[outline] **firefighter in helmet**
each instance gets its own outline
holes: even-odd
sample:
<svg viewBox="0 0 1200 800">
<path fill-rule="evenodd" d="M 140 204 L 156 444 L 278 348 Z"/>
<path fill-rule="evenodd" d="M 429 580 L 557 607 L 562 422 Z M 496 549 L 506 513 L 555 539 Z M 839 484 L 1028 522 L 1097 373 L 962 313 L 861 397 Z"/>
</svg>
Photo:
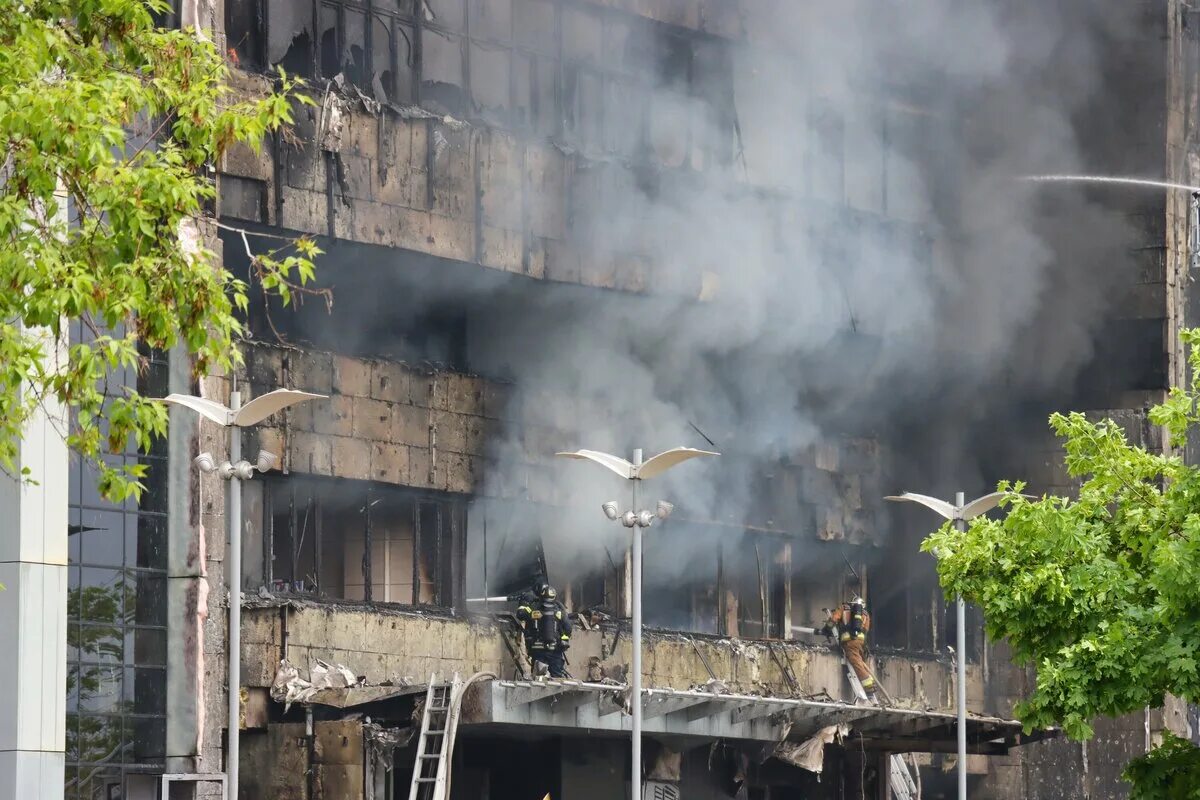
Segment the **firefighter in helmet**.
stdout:
<svg viewBox="0 0 1200 800">
<path fill-rule="evenodd" d="M 521 600 L 515 615 L 522 627 L 528 655 L 535 665 L 544 664 L 552 678 L 570 678 L 565 667 L 565 652 L 569 649 L 572 626 L 566 609 L 557 599 L 557 591 L 547 583 L 543 582 L 536 586 L 535 591 Z"/>
<path fill-rule="evenodd" d="M 847 661 L 854 671 L 868 696 L 869 701 L 876 702 L 876 681 L 868 667 L 865 658 L 866 635 L 870 628 L 870 616 L 865 607 L 865 602 L 860 595 L 861 587 L 860 582 L 855 575 L 847 578 L 847 590 L 852 597 L 830 613 L 830 623 Z"/>
</svg>

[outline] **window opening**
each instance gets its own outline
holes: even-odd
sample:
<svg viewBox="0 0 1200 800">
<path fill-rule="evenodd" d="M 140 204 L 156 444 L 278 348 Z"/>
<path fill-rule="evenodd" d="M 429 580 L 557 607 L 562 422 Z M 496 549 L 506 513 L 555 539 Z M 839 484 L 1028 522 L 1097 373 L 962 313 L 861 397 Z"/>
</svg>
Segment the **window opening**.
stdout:
<svg viewBox="0 0 1200 800">
<path fill-rule="evenodd" d="M 271 550 L 269 579 L 275 591 L 314 594 L 351 601 L 452 606 L 459 595 L 453 561 L 463 508 L 462 501 L 445 496 L 431 496 L 400 487 L 376 485 L 365 482 L 295 476 L 267 481 L 267 508 L 271 509 L 271 523 L 263 541 Z"/>
</svg>

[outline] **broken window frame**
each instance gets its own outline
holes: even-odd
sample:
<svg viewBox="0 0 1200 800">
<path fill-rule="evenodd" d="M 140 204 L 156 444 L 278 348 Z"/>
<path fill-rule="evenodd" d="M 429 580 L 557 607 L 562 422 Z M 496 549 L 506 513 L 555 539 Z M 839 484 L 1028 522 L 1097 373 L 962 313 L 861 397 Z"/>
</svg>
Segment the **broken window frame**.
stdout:
<svg viewBox="0 0 1200 800">
<path fill-rule="evenodd" d="M 786 630 L 790 611 L 787 604 L 792 576 L 791 565 L 778 564 L 787 548 L 787 539 L 778 535 L 753 532 L 745 532 L 737 545 L 723 542 L 721 550 L 721 566 L 718 584 L 718 619 L 721 634 L 756 640 L 779 640 L 788 638 L 790 631 Z M 736 594 L 737 610 L 736 628 L 732 623 L 727 602 Z M 732 559 L 740 557 L 744 562 L 738 570 L 733 569 Z"/>
<path fill-rule="evenodd" d="M 986 644 L 982 611 L 974 603 L 965 603 L 965 646 L 967 663 L 979 663 L 983 658 L 983 651 Z M 940 606 L 941 617 L 938 632 L 938 651 L 944 653 L 957 646 L 957 609 L 955 601 L 942 596 Z"/>
<path fill-rule="evenodd" d="M 355 530 L 344 522 L 335 526 L 326 518 L 324 500 L 330 491 L 345 493 L 360 492 L 365 500 L 362 510 L 362 603 L 456 608 L 462 599 L 464 538 L 466 503 L 457 496 L 385 484 L 296 474 L 264 480 L 263 517 L 263 578 L 265 585 L 278 592 L 326 597 L 350 602 L 343 580 L 340 597 L 331 596 L 324 585 L 323 555 L 331 537 L 339 537 L 342 542 L 356 541 L 346 534 Z M 412 522 L 411 558 L 412 570 L 411 594 L 406 600 L 374 597 L 380 580 L 372 560 L 373 535 L 379 520 L 373 520 L 372 508 L 385 499 L 411 506 Z M 300 542 L 311 537 L 312 569 L 299 586 L 294 572 L 305 557 L 295 548 L 300 533 Z M 422 543 L 432 542 L 431 568 L 421 577 Z M 298 531 L 302 509 L 312 509 L 312 524 Z M 275 565 L 283 556 L 290 556 L 291 568 L 286 574 Z M 343 546 L 343 575 L 346 562 L 356 554 Z M 287 519 L 288 531 L 277 530 L 278 519 Z M 276 553 L 280 545 L 288 547 L 289 553 Z M 391 546 L 392 540 L 387 538 L 383 547 Z"/>
</svg>

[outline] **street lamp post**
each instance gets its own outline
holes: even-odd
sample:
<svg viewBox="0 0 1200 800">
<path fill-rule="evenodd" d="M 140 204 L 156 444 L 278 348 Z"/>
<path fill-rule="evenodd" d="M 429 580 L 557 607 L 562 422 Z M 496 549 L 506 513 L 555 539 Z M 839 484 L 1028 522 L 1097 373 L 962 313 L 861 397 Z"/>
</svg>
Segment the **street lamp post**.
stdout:
<svg viewBox="0 0 1200 800">
<path fill-rule="evenodd" d="M 632 531 L 631 583 L 632 605 L 632 656 L 630 685 L 631 703 L 631 800 L 641 800 L 641 740 L 642 718 L 641 691 L 642 609 L 642 530 L 651 526 L 655 519 L 666 520 L 674 506 L 666 501 L 659 501 L 655 511 L 638 510 L 638 485 L 641 480 L 659 475 L 675 465 L 696 457 L 720 455 L 718 453 L 687 448 L 674 448 L 643 462 L 642 449 L 634 449 L 632 462 L 610 454 L 589 450 L 556 453 L 557 456 L 594 461 L 631 482 L 632 504 L 630 510 L 620 513 L 617 501 L 606 501 L 601 508 L 608 519 L 620 522 Z"/>
<path fill-rule="evenodd" d="M 957 677 L 956 684 L 958 767 L 958 800 L 967 800 L 966 746 L 965 628 L 965 605 L 962 597 L 959 593 L 956 597 L 956 669 Z M 913 502 L 926 506 L 945 518 L 952 521 L 959 532 L 965 532 L 967 522 L 992 510 L 1005 495 L 1002 491 L 986 495 L 965 503 L 965 494 L 957 491 L 954 504 L 924 495 L 906 492 L 898 496 L 887 496 L 886 500 L 897 502 Z"/>
<path fill-rule="evenodd" d="M 280 410 L 304 401 L 327 397 L 323 395 L 287 389 L 276 389 L 241 406 L 239 390 L 230 391 L 230 407 L 208 399 L 190 395 L 172 394 L 162 400 L 166 402 L 189 408 L 229 430 L 229 459 L 217 465 L 211 453 L 202 453 L 194 459 L 195 466 L 203 473 L 216 472 L 230 483 L 227 508 L 229 545 L 227 577 L 229 588 L 229 645 L 227 650 L 228 712 L 229 717 L 226 762 L 226 800 L 238 800 L 240 688 L 241 547 L 241 482 L 252 478 L 255 471 L 266 473 L 278 463 L 278 456 L 261 450 L 254 464 L 241 459 L 241 436 L 237 429 L 253 426 Z"/>
</svg>

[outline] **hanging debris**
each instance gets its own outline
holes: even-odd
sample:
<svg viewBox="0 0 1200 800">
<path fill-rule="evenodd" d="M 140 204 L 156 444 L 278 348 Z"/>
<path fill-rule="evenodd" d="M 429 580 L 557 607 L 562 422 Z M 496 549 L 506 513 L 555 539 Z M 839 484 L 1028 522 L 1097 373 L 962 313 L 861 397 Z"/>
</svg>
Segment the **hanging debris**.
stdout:
<svg viewBox="0 0 1200 800">
<path fill-rule="evenodd" d="M 823 772 L 824 746 L 829 744 L 842 741 L 849 733 L 850 729 L 848 725 L 834 725 L 823 728 L 803 743 L 780 742 L 771 754 L 784 762 L 818 774 Z"/>
<path fill-rule="evenodd" d="M 363 727 L 363 737 L 369 751 L 377 763 L 390 772 L 394 765 L 394 750 L 408 746 L 416 729 L 414 727 L 386 728 L 378 723 L 366 722 Z"/>
<path fill-rule="evenodd" d="M 294 702 L 306 702 L 316 691 L 311 682 L 300 677 L 297 668 L 285 659 L 280 662 L 277 673 L 270 689 L 270 696 L 274 701 L 285 704 L 285 714 Z"/>
</svg>

